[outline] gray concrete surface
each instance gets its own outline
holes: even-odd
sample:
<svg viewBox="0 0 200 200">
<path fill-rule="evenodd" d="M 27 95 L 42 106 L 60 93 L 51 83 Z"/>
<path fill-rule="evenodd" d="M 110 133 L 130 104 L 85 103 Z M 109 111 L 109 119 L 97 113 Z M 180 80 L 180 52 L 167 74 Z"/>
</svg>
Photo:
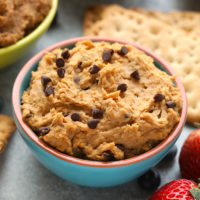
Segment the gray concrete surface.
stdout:
<svg viewBox="0 0 200 200">
<path fill-rule="evenodd" d="M 140 189 L 135 180 L 125 184 L 120 186 L 109 188 L 94 188 L 82 187 L 63 180 L 50 172 L 41 165 L 35 158 L 31 152 L 22 140 L 17 132 L 16 132 L 12 138 L 5 152 L 0 155 L 0 200 L 83 200 L 135 200 L 144 200 L 149 198 L 152 192 Z M 82 35 L 82 25 L 84 10 L 87 6 L 100 3 L 118 3 L 127 7 L 132 6 L 142 6 L 147 8 L 163 10 L 165 11 L 173 9 L 190 10 L 200 10 L 200 2 L 196 0 L 141 0 L 89 0 L 60 0 L 57 25 L 51 27 L 26 56 L 8 68 L 0 71 L 0 96 L 4 99 L 5 105 L 3 113 L 11 115 L 11 108 L 10 104 L 11 100 L 11 93 L 14 80 L 21 67 L 36 53 L 46 47 L 58 41 Z M 155 167 L 160 171 L 162 179 L 162 185 L 176 178 L 180 177 L 178 162 L 178 154 L 176 159 L 168 163 L 161 163 Z M 182 134 L 177 143 L 179 150 L 183 142 L 187 136 L 194 128 L 186 125 L 183 130 Z"/>
</svg>

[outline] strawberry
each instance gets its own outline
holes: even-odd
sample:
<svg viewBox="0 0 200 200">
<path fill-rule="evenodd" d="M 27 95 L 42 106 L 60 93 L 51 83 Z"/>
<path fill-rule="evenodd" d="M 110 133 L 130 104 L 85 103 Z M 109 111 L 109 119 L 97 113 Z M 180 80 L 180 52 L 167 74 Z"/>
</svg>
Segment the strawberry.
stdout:
<svg viewBox="0 0 200 200">
<path fill-rule="evenodd" d="M 188 137 L 184 143 L 182 147 L 179 159 L 179 163 L 182 177 L 188 179 L 198 182 L 198 178 L 200 178 L 200 129 L 193 131 Z"/>
<path fill-rule="evenodd" d="M 175 180 L 165 185 L 155 192 L 150 199 L 151 200 L 200 200 L 200 191 L 195 183 L 189 180 L 183 179 L 177 179 L 179 180 Z"/>
</svg>

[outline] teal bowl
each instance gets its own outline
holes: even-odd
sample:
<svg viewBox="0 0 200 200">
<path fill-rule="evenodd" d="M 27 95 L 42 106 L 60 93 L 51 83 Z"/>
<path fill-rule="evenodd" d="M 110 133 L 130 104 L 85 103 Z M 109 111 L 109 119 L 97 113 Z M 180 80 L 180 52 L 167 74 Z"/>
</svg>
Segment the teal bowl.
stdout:
<svg viewBox="0 0 200 200">
<path fill-rule="evenodd" d="M 58 6 L 58 0 L 52 0 L 52 6 L 49 12 L 42 22 L 41 22 L 39 26 L 35 28 L 32 32 L 20 40 L 16 42 L 16 43 L 9 46 L 8 47 L 0 48 L 0 69 L 3 68 L 4 68 L 10 65 L 19 59 L 29 51 L 34 45 L 37 41 L 43 34 L 48 28 L 53 20 Z"/>
<path fill-rule="evenodd" d="M 169 65 L 150 51 L 140 46 L 133 43 L 121 40 L 101 37 L 81 37 L 63 41 L 47 48 L 37 54 L 26 63 L 19 73 L 14 84 L 12 95 L 12 100 L 13 116 L 20 134 L 25 142 L 40 162 L 51 171 L 60 177 L 64 179 L 80 185 L 96 187 L 105 187 L 118 185 L 129 181 L 138 177 L 157 164 L 167 153 L 174 144 L 178 138 L 184 125 L 187 111 L 187 103 L 184 88 L 179 78 L 177 76 L 174 82 L 175 86 L 181 88 L 183 108 L 182 109 L 180 121 L 174 128 L 166 139 L 154 148 L 145 153 L 132 158 L 119 161 L 106 162 L 85 160 L 73 157 L 60 152 L 49 146 L 42 141 L 38 137 L 23 120 L 20 106 L 21 104 L 21 97 L 24 90 L 26 90 L 29 85 L 31 76 L 31 72 L 36 70 L 38 66 L 38 63 L 41 58 L 47 51 L 51 51 L 56 48 L 62 47 L 72 48 L 77 41 L 88 39 L 95 41 L 102 41 L 115 42 L 132 45 L 149 55 L 155 60 L 155 66 L 171 75 L 175 75 L 175 73 Z"/>
</svg>

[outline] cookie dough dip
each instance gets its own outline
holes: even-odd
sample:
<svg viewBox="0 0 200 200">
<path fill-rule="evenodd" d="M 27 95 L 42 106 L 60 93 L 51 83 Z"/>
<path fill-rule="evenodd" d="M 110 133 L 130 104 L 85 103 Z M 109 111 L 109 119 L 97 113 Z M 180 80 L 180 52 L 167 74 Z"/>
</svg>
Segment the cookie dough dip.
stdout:
<svg viewBox="0 0 200 200">
<path fill-rule="evenodd" d="M 85 40 L 77 43 L 73 49 L 57 49 L 52 52 L 47 52 L 40 62 L 37 70 L 33 72 L 29 88 L 24 93 L 22 97 L 22 106 L 23 118 L 32 129 L 44 142 L 58 150 L 69 155 L 85 159 L 105 161 L 126 159 L 148 151 L 167 137 L 179 120 L 182 106 L 181 93 L 179 89 L 174 87 L 173 83 L 174 77 L 168 75 L 157 68 L 153 63 L 153 59 L 132 46 L 117 43 L 97 42 L 93 42 L 89 40 Z"/>
<path fill-rule="evenodd" d="M 51 0 L 0 0 L 0 48 L 8 46 L 15 43 L 35 29 L 42 21 L 48 13 L 51 7 Z"/>
</svg>

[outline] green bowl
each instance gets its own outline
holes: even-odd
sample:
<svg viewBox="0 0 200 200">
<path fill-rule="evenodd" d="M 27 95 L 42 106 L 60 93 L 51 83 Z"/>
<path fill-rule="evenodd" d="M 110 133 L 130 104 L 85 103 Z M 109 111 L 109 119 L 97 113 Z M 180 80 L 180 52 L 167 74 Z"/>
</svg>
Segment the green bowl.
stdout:
<svg viewBox="0 0 200 200">
<path fill-rule="evenodd" d="M 42 35 L 50 25 L 55 16 L 58 5 L 58 0 L 52 0 L 52 7 L 49 12 L 48 14 L 38 27 L 28 35 L 23 38 L 15 43 L 15 44 L 8 46 L 9 47 L 0 48 L 0 69 L 10 65 L 16 61 L 29 51 L 29 50 L 36 42 Z"/>
</svg>

